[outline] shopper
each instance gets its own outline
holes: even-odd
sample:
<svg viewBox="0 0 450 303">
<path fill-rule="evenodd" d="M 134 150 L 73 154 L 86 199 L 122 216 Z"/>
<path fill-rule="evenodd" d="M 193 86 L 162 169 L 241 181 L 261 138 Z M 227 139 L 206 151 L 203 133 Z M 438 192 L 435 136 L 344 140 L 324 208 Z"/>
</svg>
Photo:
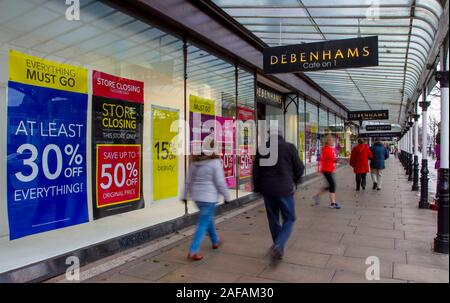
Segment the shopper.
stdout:
<svg viewBox="0 0 450 303">
<path fill-rule="evenodd" d="M 373 183 L 373 190 L 381 190 L 382 180 L 382 174 L 385 167 L 385 160 L 389 158 L 389 152 L 387 149 L 379 139 L 375 139 L 375 142 L 370 149 L 373 155 L 372 159 L 370 161 L 371 176 Z"/>
<path fill-rule="evenodd" d="M 341 208 L 340 204 L 336 202 L 335 195 L 336 186 L 334 179 L 333 174 L 335 170 L 336 156 L 334 148 L 333 150 L 334 141 L 333 137 L 329 136 L 326 139 L 325 146 L 322 148 L 320 162 L 320 170 L 324 177 L 328 185 L 315 195 L 313 197 L 314 205 L 316 206 L 320 204 L 320 198 L 327 190 L 329 193 L 330 208 L 337 209 Z"/>
<path fill-rule="evenodd" d="M 278 143 L 274 152 L 277 152 L 277 160 L 275 164 L 270 166 L 266 166 L 260 161 L 265 158 L 270 158 L 274 156 L 273 154 L 261 155 L 258 150 L 253 167 L 253 179 L 254 191 L 263 194 L 269 226 L 273 242 L 271 249 L 273 258 L 278 260 L 283 257 L 285 246 L 290 236 L 296 218 L 294 197 L 295 187 L 300 181 L 304 171 L 304 166 L 299 157 L 298 151 L 294 145 L 285 141 L 279 132 L 278 135 Z M 267 143 L 269 147 L 274 140 L 270 139 Z M 280 221 L 280 213 L 283 221 L 281 225 Z"/>
<path fill-rule="evenodd" d="M 205 234 L 208 233 L 211 239 L 213 249 L 217 249 L 223 242 L 217 234 L 214 223 L 214 219 L 215 209 L 219 199 L 219 195 L 223 195 L 226 203 L 230 202 L 230 197 L 226 183 L 220 157 L 214 154 L 208 155 L 202 153 L 202 155 L 196 155 L 192 156 L 182 200 L 186 202 L 188 198 L 192 199 L 196 204 L 199 209 L 199 217 L 196 231 L 193 237 L 192 243 L 189 251 L 188 258 L 195 261 L 203 259 L 203 256 L 199 254 L 200 247 Z"/>
<path fill-rule="evenodd" d="M 373 157 L 373 155 L 368 145 L 364 141 L 364 140 L 360 138 L 357 145 L 352 149 L 350 160 L 350 164 L 354 170 L 356 182 L 356 190 L 359 191 L 361 187 L 365 191 L 366 183 L 366 176 L 369 171 L 369 167 L 368 160 Z"/>
</svg>

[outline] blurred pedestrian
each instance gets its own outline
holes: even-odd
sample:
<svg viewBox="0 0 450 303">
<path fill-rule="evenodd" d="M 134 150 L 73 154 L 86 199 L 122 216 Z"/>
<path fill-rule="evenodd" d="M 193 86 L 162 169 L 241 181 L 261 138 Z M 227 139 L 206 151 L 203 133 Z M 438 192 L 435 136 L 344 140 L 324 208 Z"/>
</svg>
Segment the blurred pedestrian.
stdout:
<svg viewBox="0 0 450 303">
<path fill-rule="evenodd" d="M 328 136 L 326 139 L 325 146 L 322 148 L 320 162 L 320 170 L 324 177 L 328 185 L 316 194 L 313 197 L 314 205 L 316 206 L 320 204 L 320 198 L 324 193 L 328 191 L 329 193 L 330 208 L 337 209 L 341 208 L 340 204 L 336 202 L 335 194 L 336 188 L 335 181 L 333 175 L 335 170 L 336 158 L 335 149 L 333 148 L 334 140 L 332 136 Z"/>
<path fill-rule="evenodd" d="M 371 176 L 373 183 L 373 190 L 381 190 L 382 180 L 382 174 L 385 167 L 385 160 L 389 158 L 389 152 L 379 139 L 375 139 L 375 142 L 370 149 L 373 155 L 370 161 Z"/>
<path fill-rule="evenodd" d="M 277 260 L 282 259 L 284 254 L 285 246 L 290 236 L 295 220 L 296 220 L 294 195 L 296 186 L 300 181 L 304 171 L 304 166 L 300 159 L 297 149 L 293 144 L 286 142 L 280 132 L 276 131 L 275 135 L 271 135 L 267 143 L 267 147 L 271 147 L 270 152 L 266 155 L 261 155 L 258 149 L 253 167 L 253 179 L 254 191 L 262 194 L 264 199 L 269 226 L 273 242 L 271 249 L 272 257 Z M 267 160 L 275 156 L 277 160 L 275 164 L 268 166 L 261 162 L 265 159 Z M 277 147 L 272 147 L 270 144 L 278 139 Z M 283 221 L 281 225 L 280 221 L 280 213 Z M 277 152 L 277 155 L 272 154 Z"/>
<path fill-rule="evenodd" d="M 188 255 L 188 259 L 196 261 L 203 259 L 203 256 L 199 254 L 200 247 L 205 234 L 208 233 L 211 239 L 213 249 L 217 249 L 223 243 L 218 235 L 214 223 L 214 218 L 216 206 L 220 195 L 223 195 L 226 203 L 230 202 L 230 196 L 225 179 L 220 156 L 210 152 L 205 153 L 203 151 L 201 155 L 192 155 L 184 192 L 182 199 L 185 203 L 189 198 L 194 201 L 199 209 L 199 216 L 197 226 Z"/>
<path fill-rule="evenodd" d="M 350 164 L 354 169 L 356 184 L 356 190 L 359 191 L 361 187 L 365 191 L 366 183 L 366 177 L 369 170 L 369 162 L 368 164 L 369 159 L 373 157 L 373 155 L 369 147 L 364 140 L 360 138 L 357 145 L 352 149 L 350 160 Z"/>
</svg>

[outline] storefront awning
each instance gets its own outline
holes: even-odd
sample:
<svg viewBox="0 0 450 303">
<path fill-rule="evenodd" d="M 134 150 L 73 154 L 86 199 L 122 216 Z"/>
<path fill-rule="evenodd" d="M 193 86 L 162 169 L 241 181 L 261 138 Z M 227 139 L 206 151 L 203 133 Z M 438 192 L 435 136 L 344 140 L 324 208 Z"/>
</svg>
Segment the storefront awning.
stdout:
<svg viewBox="0 0 450 303">
<path fill-rule="evenodd" d="M 334 70 L 311 72 L 304 73 L 351 111 L 387 109 L 389 113 L 389 123 L 401 123 L 401 115 L 405 110 L 408 99 L 412 98 L 422 72 L 427 66 L 428 55 L 431 51 L 438 28 L 439 20 L 443 11 L 443 1 L 431 0 L 378 0 L 374 1 L 354 0 L 248 0 L 244 2 L 232 0 L 213 0 L 213 2 L 262 40 L 268 46 L 274 46 L 373 36 L 379 36 L 379 66 L 354 69 Z"/>
</svg>

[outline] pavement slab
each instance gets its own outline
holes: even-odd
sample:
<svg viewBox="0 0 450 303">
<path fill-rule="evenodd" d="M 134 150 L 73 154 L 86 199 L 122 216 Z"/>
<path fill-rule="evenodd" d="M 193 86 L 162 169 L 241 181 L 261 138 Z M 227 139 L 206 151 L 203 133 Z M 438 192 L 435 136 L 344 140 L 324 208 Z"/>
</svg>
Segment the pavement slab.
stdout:
<svg viewBox="0 0 450 303">
<path fill-rule="evenodd" d="M 437 254 L 432 252 L 432 242 L 436 234 L 437 212 L 417 208 L 418 201 L 417 192 L 411 192 L 411 187 L 398 160 L 392 157 L 386 163 L 382 191 L 372 191 L 370 177 L 365 191 L 356 192 L 354 188 L 354 175 L 349 167 L 340 168 L 336 173 L 337 191 L 336 195 L 343 208 L 338 210 L 328 208 L 327 197 L 323 195 L 321 206 L 311 206 L 311 197 L 326 184 L 321 176 L 299 187 L 295 195 L 297 220 L 295 224 L 282 261 L 274 263 L 270 259 L 271 239 L 264 206 L 261 201 L 253 202 L 254 206 L 239 214 L 228 218 L 217 225 L 218 232 L 225 242 L 219 249 L 213 250 L 209 239 L 205 238 L 200 249 L 205 258 L 197 263 L 186 259 L 191 239 L 191 235 L 170 246 L 155 251 L 150 254 L 115 268 L 110 269 L 84 282 L 115 283 L 188 282 L 192 283 L 209 282 L 270 283 L 282 282 L 329 283 L 394 283 L 441 282 L 448 283 L 449 267 L 448 255 Z M 365 274 L 370 265 L 368 257 L 377 257 L 380 262 L 380 280 L 368 281 Z"/>
</svg>

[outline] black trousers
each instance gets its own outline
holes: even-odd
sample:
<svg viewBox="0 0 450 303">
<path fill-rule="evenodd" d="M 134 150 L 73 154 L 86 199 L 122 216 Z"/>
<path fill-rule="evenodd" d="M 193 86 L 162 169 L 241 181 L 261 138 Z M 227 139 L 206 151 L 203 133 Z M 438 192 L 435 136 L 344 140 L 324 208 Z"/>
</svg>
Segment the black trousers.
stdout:
<svg viewBox="0 0 450 303">
<path fill-rule="evenodd" d="M 367 174 L 365 173 L 361 174 L 356 174 L 356 189 L 359 190 L 361 186 L 364 189 L 366 186 L 366 178 Z"/>
<path fill-rule="evenodd" d="M 335 193 L 336 187 L 336 185 L 333 177 L 333 173 L 331 172 L 323 172 L 323 174 L 329 186 L 324 189 L 327 190 L 331 193 Z"/>
</svg>

